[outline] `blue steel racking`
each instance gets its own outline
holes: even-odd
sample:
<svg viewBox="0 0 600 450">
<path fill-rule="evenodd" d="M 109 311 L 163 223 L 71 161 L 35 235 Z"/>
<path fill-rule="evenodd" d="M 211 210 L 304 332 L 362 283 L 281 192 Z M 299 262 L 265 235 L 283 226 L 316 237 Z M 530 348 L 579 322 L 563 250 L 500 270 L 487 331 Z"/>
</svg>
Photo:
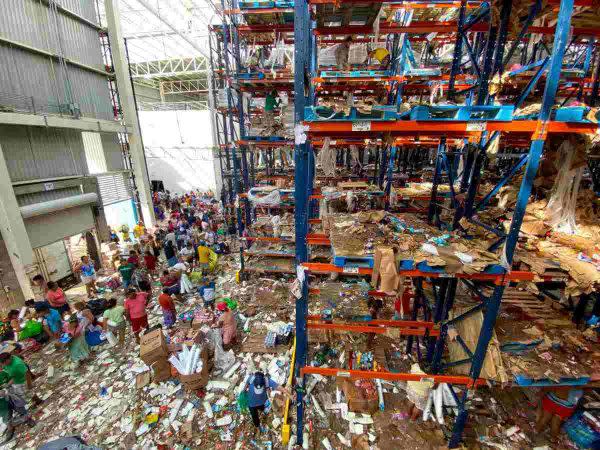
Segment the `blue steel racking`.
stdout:
<svg viewBox="0 0 600 450">
<path fill-rule="evenodd" d="M 410 13 L 400 23 L 380 25 L 380 33 L 393 37 L 388 43 L 393 59 L 387 75 L 360 72 L 343 81 L 332 71 L 317 73 L 317 39 L 330 43 L 342 42 L 325 36 L 359 35 L 367 42 L 372 31 L 372 25 L 317 26 L 310 8 L 330 4 L 333 0 L 294 0 L 294 21 L 275 25 L 240 25 L 235 18 L 241 11 L 235 0 L 219 31 L 222 40 L 225 78 L 229 87 L 234 74 L 240 75 L 240 33 L 262 33 L 273 30 L 284 35 L 286 43 L 294 43 L 294 117 L 296 125 L 305 124 L 305 133 L 297 132 L 294 151 L 295 263 L 313 273 L 334 272 L 358 276 L 371 274 L 368 268 L 347 268 L 334 265 L 309 263 L 309 244 L 328 244 L 324 237 L 309 233 L 310 223 L 317 221 L 311 214 L 310 201 L 314 199 L 315 161 L 313 146 L 324 136 L 347 141 L 396 136 L 396 141 L 382 147 L 377 180 L 388 200 L 391 192 L 401 139 L 433 138 L 437 143 L 433 184 L 427 215 L 429 222 L 455 230 L 463 218 L 498 234 L 494 249 L 502 245 L 506 267 L 511 267 L 519 232 L 547 136 L 551 133 L 593 133 L 598 126 L 580 119 L 577 111 L 553 110 L 559 91 L 564 104 L 574 95 L 581 100 L 590 91 L 589 104 L 596 102 L 600 81 L 600 53 L 595 46 L 599 30 L 574 28 L 574 40 L 568 41 L 575 0 L 552 1 L 559 11 L 556 27 L 533 27 L 532 23 L 540 11 L 541 1 L 535 0 L 517 36 L 508 37 L 512 0 L 502 0 L 498 20 L 490 20 L 489 2 L 387 2 L 398 8 L 459 7 L 458 20 L 443 22 L 412 22 Z M 406 380 L 430 377 L 437 381 L 466 386 L 461 395 L 456 395 L 459 408 L 449 441 L 451 449 L 459 445 L 468 415 L 468 402 L 472 389 L 484 382 L 479 378 L 498 314 L 505 285 L 514 280 L 531 279 L 531 274 L 496 267 L 493 272 L 453 276 L 425 267 L 405 267 L 399 272 L 413 278 L 416 292 L 412 321 L 393 321 L 382 325 L 399 327 L 408 335 L 407 352 L 415 349 L 431 373 L 418 375 L 316 368 L 308 366 L 308 328 L 325 328 L 308 317 L 309 277 L 303 276 L 301 299 L 296 300 L 296 338 L 295 371 L 298 443 L 302 445 L 305 401 L 303 397 L 304 375 L 312 373 L 336 376 Z M 352 89 L 352 81 L 367 83 L 389 83 L 389 102 L 399 106 L 405 94 L 422 91 L 434 78 L 447 87 L 448 100 L 466 97 L 466 104 L 454 107 L 456 114 L 442 122 L 434 119 L 440 111 L 425 107 L 412 109 L 409 119 L 394 116 L 382 121 L 362 120 L 319 120 L 312 114 L 319 91 L 343 92 Z M 225 156 L 229 165 L 228 149 L 233 156 L 234 191 L 229 190 L 229 203 L 242 192 L 241 180 L 246 190 L 253 186 L 254 176 L 249 175 L 243 142 L 245 138 L 243 96 L 238 88 L 236 108 L 233 92 L 228 89 L 228 122 L 223 118 Z M 446 336 L 451 325 L 477 311 L 483 311 L 483 325 L 475 349 L 464 348 L 469 357 L 460 363 L 471 363 L 469 377 L 455 377 L 441 374 L 449 365 L 442 362 Z M 516 153 L 516 163 L 510 165 L 495 187 L 481 199 L 478 194 L 487 151 L 500 134 L 508 136 L 530 139 L 528 152 Z M 409 72 L 415 61 L 410 37 L 425 33 L 443 34 L 433 39 L 454 40 L 454 50 L 449 75 Z M 524 171 L 508 234 L 479 221 L 475 214 L 485 207 L 498 190 L 520 171 Z M 489 92 L 495 76 L 505 74 L 507 65 L 524 38 L 527 44 L 520 47 L 522 69 L 507 72 L 509 77 L 520 78 L 512 107 L 493 106 L 495 92 Z M 474 291 L 482 302 L 453 320 L 449 318 L 459 280 Z M 541 107 L 536 117 L 520 120 L 512 114 L 537 88 L 544 79 Z M 441 223 L 438 205 L 438 188 L 444 179 L 448 181 L 454 213 L 452 223 Z M 551 50 L 543 41 L 530 47 L 528 33 L 555 34 Z M 465 152 L 449 152 L 448 141 L 457 139 L 472 142 Z M 561 76 L 565 59 L 583 70 L 575 77 Z M 429 305 L 421 287 L 424 279 L 434 284 L 434 299 Z M 456 192 L 456 156 L 463 156 L 465 167 Z M 494 286 L 491 296 L 482 295 L 479 283 L 492 282 Z M 240 140 L 235 137 L 234 108 L 240 125 Z M 232 74 L 228 61 L 231 54 L 234 59 L 237 73 Z M 423 341 L 427 352 L 422 356 L 415 339 Z M 238 207 L 238 229 L 241 235 L 243 221 Z M 360 331 L 360 327 L 347 325 L 342 329 Z M 328 76 L 337 80 L 323 88 Z M 361 0 L 360 4 L 378 4 L 382 2 Z M 236 156 L 236 150 L 242 150 L 241 165 Z M 250 223 L 250 212 L 246 206 L 246 224 Z M 344 5 L 355 2 L 342 0 L 334 3 Z M 279 11 L 275 3 L 268 12 Z M 535 72 L 523 77 L 525 69 Z M 424 320 L 418 320 L 421 308 Z M 468 40 L 469 32 L 476 37 Z M 243 7 L 257 8 L 258 4 Z"/>
</svg>

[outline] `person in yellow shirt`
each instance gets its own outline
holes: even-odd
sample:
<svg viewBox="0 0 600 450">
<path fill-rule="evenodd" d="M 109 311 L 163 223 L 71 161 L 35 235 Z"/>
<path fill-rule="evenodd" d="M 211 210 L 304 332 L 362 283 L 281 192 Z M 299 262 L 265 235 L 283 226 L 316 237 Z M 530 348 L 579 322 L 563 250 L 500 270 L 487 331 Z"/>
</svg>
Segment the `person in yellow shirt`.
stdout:
<svg viewBox="0 0 600 450">
<path fill-rule="evenodd" d="M 142 221 L 139 221 L 137 225 L 133 228 L 134 237 L 139 240 L 141 237 L 142 236 L 146 234 L 146 230 L 144 225 Z"/>
<path fill-rule="evenodd" d="M 389 64 L 390 58 L 390 52 L 386 48 L 380 47 L 369 52 L 369 57 L 373 60 L 377 61 L 380 65 L 380 69 L 385 70 Z"/>
<path fill-rule="evenodd" d="M 197 251 L 198 253 L 198 258 L 199 266 L 203 272 L 208 270 L 209 266 L 210 258 L 210 250 L 204 241 L 201 241 Z"/>
</svg>

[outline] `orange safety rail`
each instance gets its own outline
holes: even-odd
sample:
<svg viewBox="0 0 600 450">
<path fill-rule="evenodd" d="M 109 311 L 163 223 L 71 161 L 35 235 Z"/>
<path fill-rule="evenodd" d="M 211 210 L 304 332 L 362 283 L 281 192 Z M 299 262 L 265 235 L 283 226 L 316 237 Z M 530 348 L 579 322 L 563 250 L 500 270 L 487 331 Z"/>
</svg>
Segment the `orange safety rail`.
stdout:
<svg viewBox="0 0 600 450">
<path fill-rule="evenodd" d="M 329 368 L 305 366 L 299 369 L 302 375 L 316 374 L 324 376 L 328 376 L 359 379 L 379 379 L 393 381 L 409 381 L 432 380 L 436 383 L 444 383 L 460 385 L 465 385 L 470 388 L 487 384 L 486 380 L 482 379 L 473 380 L 472 378 L 464 376 L 402 373 L 396 373 L 385 371 L 376 371 L 350 370 L 338 368 Z"/>
<path fill-rule="evenodd" d="M 320 224 L 322 223 L 322 219 L 309 219 L 308 222 L 310 224 Z"/>
<path fill-rule="evenodd" d="M 329 78 L 329 77 L 324 78 L 322 77 L 315 77 L 311 80 L 313 84 L 326 83 L 358 83 L 379 82 L 398 81 L 402 81 L 402 76 L 389 76 L 383 75 L 381 76 L 373 76 L 353 77 L 349 76 L 347 77 L 342 76 Z"/>
<path fill-rule="evenodd" d="M 352 268 L 352 270 L 346 269 L 342 267 L 339 267 L 329 263 L 303 263 L 302 265 L 310 271 L 318 273 L 341 273 L 355 275 L 372 275 L 373 270 L 369 268 Z"/>
<path fill-rule="evenodd" d="M 326 198 L 325 197 L 324 195 L 320 194 L 313 194 L 309 196 L 309 200 L 322 199 Z"/>
</svg>

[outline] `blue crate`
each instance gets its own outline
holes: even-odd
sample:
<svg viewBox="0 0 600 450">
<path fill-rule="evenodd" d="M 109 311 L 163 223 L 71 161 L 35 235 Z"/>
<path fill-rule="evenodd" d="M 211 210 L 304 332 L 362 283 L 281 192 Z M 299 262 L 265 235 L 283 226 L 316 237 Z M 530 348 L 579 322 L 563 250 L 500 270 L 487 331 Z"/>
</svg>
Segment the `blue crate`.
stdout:
<svg viewBox="0 0 600 450">
<path fill-rule="evenodd" d="M 358 70 L 344 71 L 326 70 L 320 72 L 320 78 L 352 78 L 367 77 L 371 77 L 375 78 L 388 76 L 390 73 L 389 71 L 381 70 Z"/>
<path fill-rule="evenodd" d="M 585 119 L 586 108 L 582 107 L 564 107 L 558 108 L 555 112 L 555 118 L 554 120 L 562 122 L 580 122 Z"/>
<path fill-rule="evenodd" d="M 261 9 L 274 8 L 275 6 L 275 2 L 273 1 L 241 1 L 239 4 L 239 8 L 242 9 Z"/>
<path fill-rule="evenodd" d="M 241 72 L 237 74 L 237 78 L 242 80 L 249 79 L 265 79 L 265 74 L 262 72 Z"/>
<path fill-rule="evenodd" d="M 413 270 L 414 268 L 414 260 L 401 260 L 400 263 L 399 269 L 402 270 Z"/>
<path fill-rule="evenodd" d="M 437 76 L 441 75 L 441 70 L 438 68 L 415 68 L 411 69 L 404 74 L 407 76 Z"/>
<path fill-rule="evenodd" d="M 293 8 L 294 6 L 294 1 L 292 0 L 276 0 L 275 2 L 275 6 L 278 8 Z"/>
<path fill-rule="evenodd" d="M 420 105 L 412 108 L 410 115 L 410 120 L 449 121 L 513 121 L 514 105 L 488 105 L 462 106 L 446 105 L 434 106 Z"/>
<path fill-rule="evenodd" d="M 256 142 L 265 141 L 273 142 L 276 141 L 284 141 L 287 139 L 286 138 L 278 136 L 247 136 L 246 135 L 245 140 L 258 141 Z"/>
<path fill-rule="evenodd" d="M 311 122 L 318 121 L 362 121 L 366 120 L 375 121 L 394 121 L 399 119 L 400 115 L 397 111 L 397 106 L 374 106 L 370 114 L 361 113 L 355 107 L 351 108 L 350 114 L 346 116 L 341 112 L 337 112 L 332 114 L 328 108 L 321 107 L 307 106 L 305 109 L 305 121 Z M 324 115 L 321 115 L 317 112 L 320 111 Z"/>
<path fill-rule="evenodd" d="M 531 379 L 526 376 L 522 375 L 514 375 L 515 382 L 518 386 L 527 387 L 541 387 L 564 386 L 583 386 L 589 383 L 590 377 L 571 378 L 569 377 L 561 377 L 558 382 L 553 380 L 547 379 Z"/>
<path fill-rule="evenodd" d="M 354 256 L 339 256 L 335 255 L 335 252 L 332 248 L 333 258 L 333 264 L 337 267 L 350 267 L 373 268 L 374 266 L 374 255 Z"/>
</svg>

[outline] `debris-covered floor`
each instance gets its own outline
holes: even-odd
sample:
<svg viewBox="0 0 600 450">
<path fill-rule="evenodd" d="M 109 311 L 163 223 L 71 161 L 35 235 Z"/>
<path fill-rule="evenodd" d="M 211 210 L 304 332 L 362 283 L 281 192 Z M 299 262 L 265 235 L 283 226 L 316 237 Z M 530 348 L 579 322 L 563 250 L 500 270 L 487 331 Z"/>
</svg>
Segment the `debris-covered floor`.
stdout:
<svg viewBox="0 0 600 450">
<path fill-rule="evenodd" d="M 34 373 L 39 375 L 34 384 L 35 391 L 45 402 L 33 410 L 36 426 L 31 429 L 19 427 L 15 439 L 4 448 L 34 448 L 58 436 L 79 435 L 88 443 L 104 448 L 206 448 L 229 449 L 254 448 L 285 448 L 281 440 L 285 396 L 278 393 L 273 397 L 266 420 L 267 432 L 255 432 L 248 414 L 239 413 L 238 395 L 249 370 L 262 369 L 279 384 L 287 384 L 291 355 L 291 341 L 270 348 L 265 345 L 269 334 L 279 334 L 294 321 L 294 302 L 290 294 L 291 277 L 255 275 L 240 284 L 236 283 L 236 262 L 232 256 L 221 258 L 219 273 L 214 276 L 217 298 L 232 298 L 237 304 L 239 340 L 232 351 L 215 354 L 211 347 L 209 383 L 205 387 L 191 391 L 181 384 L 175 373 L 153 374 L 139 357 L 140 348 L 130 334 L 124 349 L 98 347 L 89 360 L 74 368 L 65 351 L 50 344 L 25 358 Z M 448 429 L 434 421 L 409 420 L 406 383 L 381 383 L 383 406 L 379 400 L 376 383 L 358 382 L 318 376 L 307 377 L 305 447 L 339 449 L 446 449 Z M 547 434 L 537 434 L 533 431 L 538 393 L 534 390 L 484 388 L 477 391 L 471 403 L 471 415 L 465 431 L 465 447 L 511 449 L 534 448 L 568 448 L 565 439 L 553 444 Z M 404 354 L 405 340 L 379 334 L 370 344 L 364 334 L 342 332 L 330 334 L 323 332 L 310 332 L 311 364 L 326 367 L 338 366 L 352 352 L 370 356 L 388 370 L 409 371 L 412 361 Z M 369 288 L 366 283 L 315 282 L 321 293 L 311 305 L 311 313 L 334 307 L 336 314 L 347 317 L 364 315 L 368 310 L 364 290 Z M 171 352 L 184 342 L 209 346 L 210 328 L 202 324 L 203 316 L 193 312 L 202 305 L 199 294 L 187 295 L 184 304 L 178 304 L 179 321 L 169 332 L 168 347 Z M 160 309 L 154 300 L 150 315 L 150 327 L 163 322 Z M 295 438 L 295 410 L 291 407 L 291 449 Z M 381 311 L 381 318 L 391 318 L 394 311 L 390 305 Z M 452 413 L 445 418 L 445 425 L 452 425 Z M 156 282 L 154 299 L 161 285 Z M 152 376 L 166 379 L 157 383 Z"/>
</svg>

